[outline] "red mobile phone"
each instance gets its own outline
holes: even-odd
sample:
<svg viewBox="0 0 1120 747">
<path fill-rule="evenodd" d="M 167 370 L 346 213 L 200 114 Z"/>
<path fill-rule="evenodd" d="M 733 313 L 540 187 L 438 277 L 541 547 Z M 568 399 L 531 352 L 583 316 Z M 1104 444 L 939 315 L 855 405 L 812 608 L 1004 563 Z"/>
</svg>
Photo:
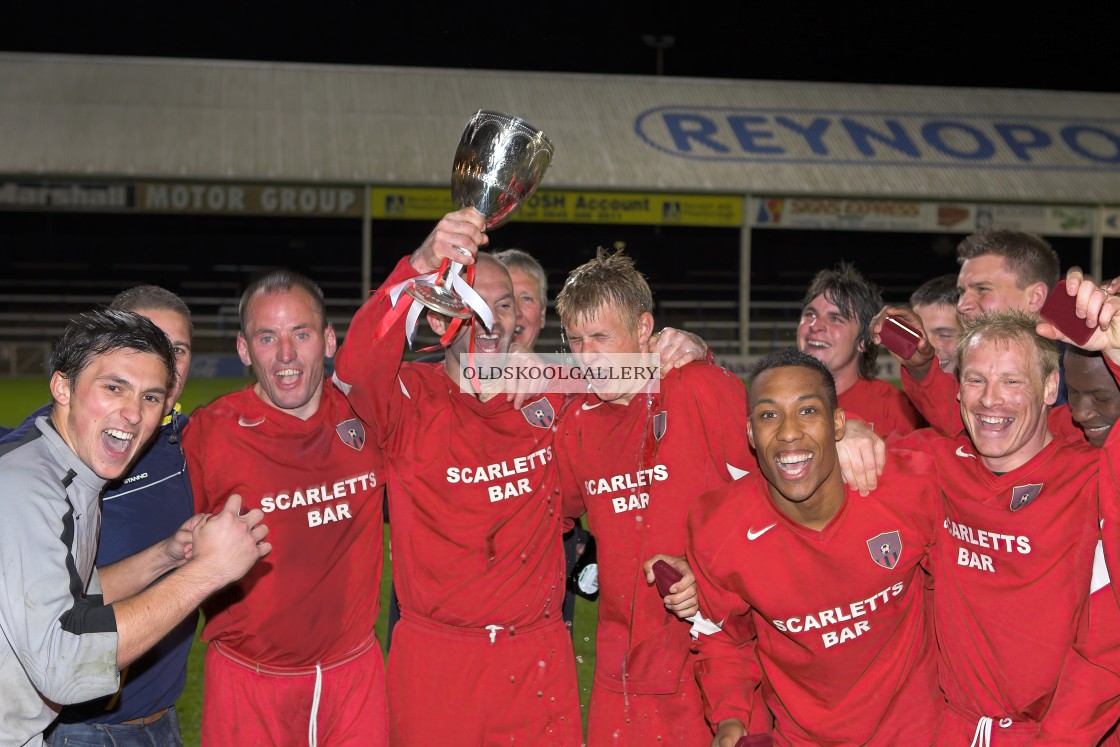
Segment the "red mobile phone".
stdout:
<svg viewBox="0 0 1120 747">
<path fill-rule="evenodd" d="M 881 341 L 887 349 L 904 359 L 909 359 L 916 351 L 922 336 L 920 332 L 902 318 L 888 315 L 884 320 L 880 332 Z"/>
<path fill-rule="evenodd" d="M 1061 278 L 1050 292 L 1040 311 L 1040 316 L 1052 324 L 1076 345 L 1080 346 L 1085 344 L 1090 339 L 1097 327 L 1086 326 L 1086 320 L 1078 317 L 1075 308 L 1076 298 L 1068 294 L 1065 289 L 1065 278 Z"/>
<path fill-rule="evenodd" d="M 659 560 L 651 567 L 655 577 L 655 584 L 660 595 L 664 597 L 670 594 L 669 590 L 672 585 L 683 578 L 683 575 L 667 562 L 663 560 Z"/>
</svg>

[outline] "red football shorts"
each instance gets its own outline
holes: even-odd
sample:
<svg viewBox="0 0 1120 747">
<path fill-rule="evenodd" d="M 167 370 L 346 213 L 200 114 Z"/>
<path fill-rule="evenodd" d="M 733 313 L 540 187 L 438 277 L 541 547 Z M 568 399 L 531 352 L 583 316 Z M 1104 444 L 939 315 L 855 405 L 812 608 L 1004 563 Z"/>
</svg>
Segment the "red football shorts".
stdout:
<svg viewBox="0 0 1120 747">
<path fill-rule="evenodd" d="M 394 747 L 428 747 L 432 745 L 470 745 L 474 747 L 508 747 L 515 744 L 536 747 L 579 747 L 583 742 L 578 688 L 570 634 L 562 619 L 510 635 L 508 630 L 493 630 L 493 643 L 489 631 L 451 628 L 405 613 L 395 628 L 388 663 L 388 696 L 390 708 L 390 739 Z"/>
<path fill-rule="evenodd" d="M 647 747 L 651 745 L 661 745 L 665 747 L 690 747 L 710 744 L 714 736 L 705 719 L 702 698 L 692 671 L 691 661 L 682 670 L 682 680 L 677 692 L 672 694 L 643 695 L 625 694 L 609 690 L 597 684 L 593 688 L 589 710 L 587 747 Z"/>
<path fill-rule="evenodd" d="M 974 743 L 979 725 L 986 732 L 988 730 L 979 723 L 979 718 L 961 713 L 951 705 L 943 709 L 934 744 L 939 747 L 947 747 Z M 982 737 L 978 744 L 989 745 L 993 747 L 1026 747 L 1035 743 L 1040 727 L 1038 722 L 1013 722 L 1009 719 L 1002 720 L 996 716 L 990 725 L 990 737 L 986 738 Z"/>
<path fill-rule="evenodd" d="M 259 672 L 224 654 L 212 643 L 206 651 L 201 736 L 201 745 L 250 747 L 306 747 L 309 743 L 312 710 L 316 703 L 316 672 L 302 669 L 292 674 Z M 372 644 L 353 658 L 321 672 L 315 726 L 316 744 L 325 746 L 388 747 L 388 730 L 383 655 L 376 638 Z"/>
</svg>

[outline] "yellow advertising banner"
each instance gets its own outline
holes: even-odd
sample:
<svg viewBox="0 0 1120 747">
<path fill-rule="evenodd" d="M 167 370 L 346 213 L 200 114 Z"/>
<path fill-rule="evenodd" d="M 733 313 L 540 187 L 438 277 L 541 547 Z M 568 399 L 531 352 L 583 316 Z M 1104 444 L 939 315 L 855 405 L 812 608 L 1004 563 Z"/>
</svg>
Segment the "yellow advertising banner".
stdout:
<svg viewBox="0 0 1120 747">
<path fill-rule="evenodd" d="M 742 197 L 729 195 L 663 194 L 655 193 L 571 191 L 567 190 L 538 190 L 519 211 L 513 220 L 532 222 L 603 224 L 707 226 L 712 227 L 740 227 L 742 223 Z M 371 216 L 375 219 L 436 220 L 455 209 L 449 189 L 372 187 L 371 192 Z"/>
</svg>

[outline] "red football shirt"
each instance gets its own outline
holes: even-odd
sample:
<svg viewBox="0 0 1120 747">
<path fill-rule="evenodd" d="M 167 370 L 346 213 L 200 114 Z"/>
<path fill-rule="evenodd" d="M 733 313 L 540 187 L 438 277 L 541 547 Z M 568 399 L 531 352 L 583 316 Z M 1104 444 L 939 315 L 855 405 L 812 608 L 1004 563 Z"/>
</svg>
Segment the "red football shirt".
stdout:
<svg viewBox="0 0 1120 747">
<path fill-rule="evenodd" d="M 877 379 L 870 379 L 859 378 L 853 386 L 838 395 L 839 407 L 862 420 L 877 434 L 885 436 L 893 432 L 907 434 L 924 424 L 922 417 L 901 390 L 887 382 Z"/>
<path fill-rule="evenodd" d="M 326 384 L 318 411 L 305 421 L 264 403 L 251 387 L 229 394 L 194 412 L 184 433 L 184 447 L 198 512 L 218 512 L 232 493 L 242 496 L 243 510 L 262 508 L 273 550 L 243 578 L 205 604 L 207 620 L 203 640 L 216 640 L 245 659 L 275 668 L 327 665 L 370 643 L 378 610 L 382 557 L 382 509 L 384 473 L 381 453 L 340 392 Z"/>
<path fill-rule="evenodd" d="M 728 718 L 740 718 L 752 734 L 766 731 L 767 724 L 751 719 L 759 692 L 774 716 L 775 742 L 786 745 L 861 744 L 897 747 L 930 744 L 942 700 L 936 683 L 936 652 L 927 608 L 926 566 L 938 516 L 937 493 L 928 460 L 916 453 L 893 450 L 877 489 L 866 498 L 848 488 L 840 510 L 822 531 L 811 530 L 789 519 L 774 503 L 764 478 L 758 473 L 702 496 L 693 506 L 688 521 L 688 557 L 698 583 L 702 615 L 722 624 L 722 632 L 700 638 L 698 672 L 713 724 Z"/>
<path fill-rule="evenodd" d="M 900 442 L 927 451 L 936 461 L 944 514 L 934 562 L 936 627 L 940 653 L 940 680 L 950 708 L 968 723 L 985 716 L 1022 722 L 1040 722 L 1049 709 L 1063 664 L 1075 643 L 1084 643 L 1086 609 L 1098 529 L 1097 508 L 1099 450 L 1055 438 L 1027 463 L 1002 475 L 993 474 L 978 457 L 967 437 L 945 438 L 923 430 Z"/>
<path fill-rule="evenodd" d="M 600 590 L 596 644 L 595 684 L 615 691 L 647 694 L 676 692 L 690 648 L 689 624 L 668 613 L 657 590 L 647 584 L 641 565 L 654 554 L 684 555 L 686 514 L 695 497 L 757 468 L 746 437 L 747 400 L 742 380 L 719 367 L 700 363 L 676 369 L 660 382 L 660 393 L 639 393 L 626 406 L 603 401 L 589 394 L 570 404 L 559 427 L 557 444 L 564 489 L 565 512 L 572 517 L 587 512 L 590 532 L 596 537 Z"/>
<path fill-rule="evenodd" d="M 336 380 L 347 389 L 349 399 L 384 448 L 390 484 L 389 492 L 394 579 L 402 613 L 419 615 L 447 626 L 481 629 L 493 625 L 516 629 L 548 618 L 559 619 L 565 589 L 563 549 L 560 539 L 561 497 L 553 449 L 554 425 L 562 400 L 543 396 L 517 410 L 501 394 L 485 402 L 461 390 L 439 364 L 401 362 L 405 332 L 400 319 L 378 335 L 378 325 L 391 308 L 387 294 L 379 291 L 357 312 L 336 361 Z M 405 256 L 381 288 L 386 289 L 417 274 Z"/>
<path fill-rule="evenodd" d="M 1038 744 L 1076 747 L 1099 744 L 1114 747 L 1120 744 L 1120 737 L 1114 729 L 1120 716 L 1120 634 L 1120 610 L 1105 563 L 1102 543 L 1098 542 L 1094 561 L 1088 613 L 1085 623 L 1087 627 L 1083 642 L 1076 643 L 1062 671 L 1052 708 L 1043 722 Z M 1112 728 L 1109 739 L 1099 741 Z"/>
</svg>

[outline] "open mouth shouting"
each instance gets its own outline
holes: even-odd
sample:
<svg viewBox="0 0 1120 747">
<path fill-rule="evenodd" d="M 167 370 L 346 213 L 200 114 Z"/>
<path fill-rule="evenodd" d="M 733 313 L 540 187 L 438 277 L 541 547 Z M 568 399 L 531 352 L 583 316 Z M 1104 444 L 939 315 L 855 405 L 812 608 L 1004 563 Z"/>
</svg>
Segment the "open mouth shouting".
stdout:
<svg viewBox="0 0 1120 747">
<path fill-rule="evenodd" d="M 774 457 L 778 469 L 786 479 L 796 480 L 806 475 L 813 459 L 813 453 L 804 450 L 782 451 Z"/>
<path fill-rule="evenodd" d="M 476 351 L 482 353 L 496 353 L 500 351 L 501 339 L 501 329 L 496 326 L 493 332 L 486 332 L 483 326 L 479 324 L 479 330 L 475 335 L 475 343 Z"/>
<path fill-rule="evenodd" d="M 111 454 L 123 456 L 129 454 L 132 443 L 136 434 L 116 429 L 109 428 L 102 431 L 101 441 L 106 450 Z"/>
</svg>

